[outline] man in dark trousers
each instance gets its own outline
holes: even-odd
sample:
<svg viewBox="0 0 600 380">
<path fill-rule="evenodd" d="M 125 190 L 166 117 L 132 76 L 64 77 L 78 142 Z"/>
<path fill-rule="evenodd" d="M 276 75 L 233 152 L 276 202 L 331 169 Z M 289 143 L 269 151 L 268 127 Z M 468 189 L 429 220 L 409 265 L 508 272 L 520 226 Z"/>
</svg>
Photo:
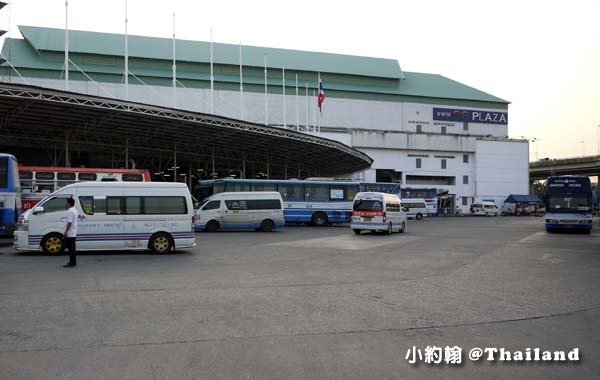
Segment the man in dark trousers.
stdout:
<svg viewBox="0 0 600 380">
<path fill-rule="evenodd" d="M 75 207 L 75 202 L 73 198 L 68 198 L 65 205 L 67 210 L 65 216 L 65 230 L 63 236 L 63 241 L 70 254 L 69 262 L 62 267 L 76 267 L 76 240 L 78 225 L 78 213 Z"/>
</svg>

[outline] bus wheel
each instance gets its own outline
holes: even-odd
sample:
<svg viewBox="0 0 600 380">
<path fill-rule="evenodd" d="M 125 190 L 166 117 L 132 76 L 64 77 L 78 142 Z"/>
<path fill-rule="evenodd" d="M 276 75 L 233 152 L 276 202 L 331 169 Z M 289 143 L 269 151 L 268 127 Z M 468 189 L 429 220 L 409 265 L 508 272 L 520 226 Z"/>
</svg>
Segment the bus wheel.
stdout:
<svg viewBox="0 0 600 380">
<path fill-rule="evenodd" d="M 205 230 L 208 232 L 216 232 L 219 228 L 220 227 L 219 223 L 215 220 L 210 220 L 206 225 L 206 226 Z"/>
<path fill-rule="evenodd" d="M 361 231 L 360 229 L 353 229 L 353 231 L 356 235 L 360 235 Z"/>
<path fill-rule="evenodd" d="M 275 228 L 274 224 L 272 220 L 266 219 L 268 220 L 264 220 L 261 225 L 261 230 L 264 232 L 272 232 Z"/>
<path fill-rule="evenodd" d="M 393 227 L 391 221 L 388 225 L 388 227 L 386 231 L 387 236 L 388 235 L 392 235 L 393 231 Z"/>
<path fill-rule="evenodd" d="M 324 226 L 328 223 L 328 219 L 326 214 L 322 212 L 317 212 L 315 213 L 314 213 L 311 219 L 311 221 L 312 225 L 320 227 Z"/>
<path fill-rule="evenodd" d="M 421 220 L 423 217 L 421 213 L 419 213 L 416 215 L 416 219 L 418 220 Z"/>
<path fill-rule="evenodd" d="M 166 233 L 159 232 L 152 236 L 149 242 L 149 247 L 152 252 L 157 253 L 162 253 L 169 252 L 173 247 L 173 243 L 171 237 Z"/>
<path fill-rule="evenodd" d="M 42 249 L 45 254 L 59 254 L 63 252 L 64 248 L 63 240 L 61 235 L 57 233 L 52 233 L 45 236 L 42 241 L 41 244 Z"/>
<path fill-rule="evenodd" d="M 406 228 L 406 223 L 404 222 L 402 222 L 401 229 L 399 231 L 400 233 L 404 233 Z"/>
</svg>

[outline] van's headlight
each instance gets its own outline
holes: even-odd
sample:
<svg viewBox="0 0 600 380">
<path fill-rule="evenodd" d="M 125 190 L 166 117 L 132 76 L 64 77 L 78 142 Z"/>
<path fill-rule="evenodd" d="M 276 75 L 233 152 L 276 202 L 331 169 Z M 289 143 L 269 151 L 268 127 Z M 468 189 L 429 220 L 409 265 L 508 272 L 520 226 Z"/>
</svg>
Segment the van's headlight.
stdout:
<svg viewBox="0 0 600 380">
<path fill-rule="evenodd" d="M 28 231 L 29 229 L 29 223 L 28 219 L 24 219 L 20 221 L 19 221 L 17 225 L 17 230 L 20 231 Z"/>
</svg>

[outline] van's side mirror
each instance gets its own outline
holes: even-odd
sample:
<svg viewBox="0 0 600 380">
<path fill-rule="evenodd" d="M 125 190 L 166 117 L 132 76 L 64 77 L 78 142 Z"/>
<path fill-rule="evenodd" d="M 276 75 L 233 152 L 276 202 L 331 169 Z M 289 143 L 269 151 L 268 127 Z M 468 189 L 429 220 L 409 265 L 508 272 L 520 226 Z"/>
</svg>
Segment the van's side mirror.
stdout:
<svg viewBox="0 0 600 380">
<path fill-rule="evenodd" d="M 402 206 L 402 210 L 405 212 L 408 212 L 409 210 L 409 208 L 404 206 L 403 208 Z"/>
<path fill-rule="evenodd" d="M 34 214 L 35 215 L 44 213 L 44 207 L 42 206 L 37 206 L 32 209 L 32 214 Z"/>
</svg>

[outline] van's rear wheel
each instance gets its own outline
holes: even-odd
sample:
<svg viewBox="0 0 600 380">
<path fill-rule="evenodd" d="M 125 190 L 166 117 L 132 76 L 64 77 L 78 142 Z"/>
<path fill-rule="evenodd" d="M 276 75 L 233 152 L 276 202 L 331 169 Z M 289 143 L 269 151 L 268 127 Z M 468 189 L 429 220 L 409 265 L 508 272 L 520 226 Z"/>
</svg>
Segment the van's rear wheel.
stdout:
<svg viewBox="0 0 600 380">
<path fill-rule="evenodd" d="M 47 235 L 43 238 L 41 243 L 42 251 L 46 254 L 50 254 L 54 255 L 61 254 L 64 250 L 64 246 L 63 235 L 56 233 L 52 233 Z"/>
<path fill-rule="evenodd" d="M 173 242 L 170 235 L 166 233 L 157 233 L 152 236 L 149 242 L 149 247 L 152 252 L 157 253 L 165 253 L 170 251 L 173 247 Z"/>
<path fill-rule="evenodd" d="M 421 220 L 423 217 L 424 216 L 420 213 L 419 212 L 416 216 L 417 221 L 418 220 Z"/>
<path fill-rule="evenodd" d="M 206 225 L 206 226 L 205 230 L 208 232 L 216 232 L 219 228 L 220 227 L 219 223 L 215 220 L 210 220 Z"/>
<path fill-rule="evenodd" d="M 320 227 L 324 226 L 328 223 L 328 219 L 326 214 L 323 212 L 317 212 L 315 213 L 314 213 L 311 219 L 311 221 L 312 225 Z"/>
<path fill-rule="evenodd" d="M 262 221 L 261 230 L 264 232 L 272 232 L 274 229 L 275 228 L 274 223 L 272 220 L 267 220 L 269 219 Z"/>
<path fill-rule="evenodd" d="M 360 229 L 353 229 L 353 231 L 356 235 L 360 235 L 361 231 Z"/>
</svg>

